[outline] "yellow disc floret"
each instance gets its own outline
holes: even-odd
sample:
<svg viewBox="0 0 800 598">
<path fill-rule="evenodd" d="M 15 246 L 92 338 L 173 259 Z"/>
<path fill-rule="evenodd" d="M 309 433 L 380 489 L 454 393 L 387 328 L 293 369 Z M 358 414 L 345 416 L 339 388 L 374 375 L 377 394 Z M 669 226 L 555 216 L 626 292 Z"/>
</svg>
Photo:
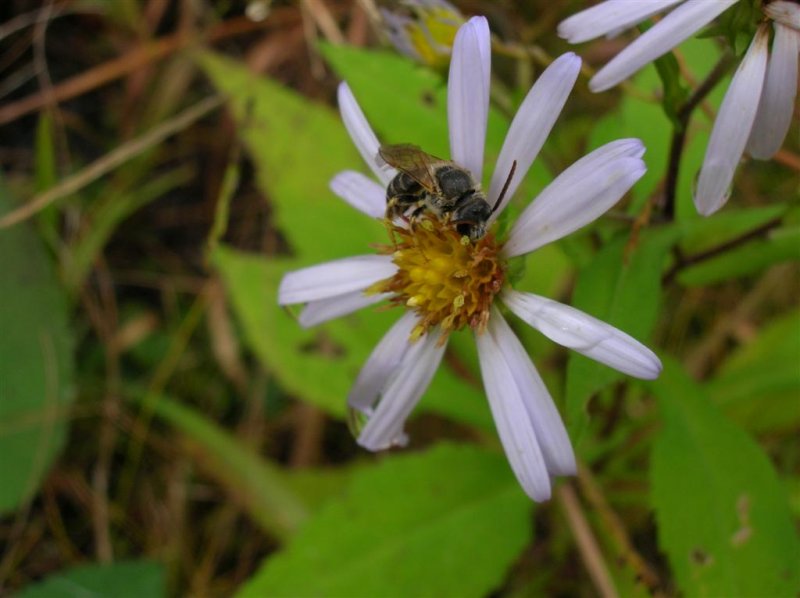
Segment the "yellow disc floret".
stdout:
<svg viewBox="0 0 800 598">
<path fill-rule="evenodd" d="M 373 285 L 370 292 L 395 294 L 391 302 L 417 311 L 421 321 L 412 334 L 412 338 L 418 338 L 434 326 L 439 326 L 443 332 L 442 339 L 446 339 L 448 333 L 468 326 L 481 332 L 485 328 L 494 296 L 501 290 L 505 273 L 503 260 L 499 256 L 500 246 L 491 232 L 474 241 L 458 233 L 453 225 L 430 214 L 413 221 L 406 229 L 387 222 L 395 240 L 394 245 L 387 248 L 386 252 L 391 254 L 399 270 L 393 277 Z"/>
<path fill-rule="evenodd" d="M 410 20 L 406 26 L 409 42 L 416 51 L 422 61 L 430 66 L 437 67 L 446 66 L 449 61 L 450 54 L 458 28 L 465 22 L 464 17 L 446 7 L 430 7 L 418 6 L 416 12 L 416 20 Z"/>
</svg>

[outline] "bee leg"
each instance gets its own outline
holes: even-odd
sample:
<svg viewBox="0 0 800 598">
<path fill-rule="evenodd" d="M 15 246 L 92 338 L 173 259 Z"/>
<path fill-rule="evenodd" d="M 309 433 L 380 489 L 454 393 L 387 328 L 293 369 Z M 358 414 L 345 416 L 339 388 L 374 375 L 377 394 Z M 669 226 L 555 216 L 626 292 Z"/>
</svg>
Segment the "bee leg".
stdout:
<svg viewBox="0 0 800 598">
<path fill-rule="evenodd" d="M 426 206 L 425 202 L 421 201 L 416 204 L 416 205 L 410 215 L 408 220 L 417 220 L 423 215 L 426 210 Z"/>
<path fill-rule="evenodd" d="M 417 203 L 418 203 L 418 197 L 413 195 L 403 194 L 391 197 L 387 202 L 386 216 L 392 220 L 403 217 L 410 207 Z"/>
</svg>

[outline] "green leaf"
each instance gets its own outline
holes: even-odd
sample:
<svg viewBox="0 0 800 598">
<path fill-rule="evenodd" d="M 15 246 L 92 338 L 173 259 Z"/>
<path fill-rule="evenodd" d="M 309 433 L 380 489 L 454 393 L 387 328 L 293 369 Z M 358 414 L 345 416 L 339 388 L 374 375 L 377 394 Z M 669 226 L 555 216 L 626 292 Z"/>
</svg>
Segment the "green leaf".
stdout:
<svg viewBox="0 0 800 598">
<path fill-rule="evenodd" d="M 26 223 L 0 231 L 0 295 L 2 302 L 0 313 L 0 447 L 3 465 L 0 469 L 0 514 L 8 513 L 33 495 L 65 441 L 69 406 L 72 400 L 73 368 L 72 356 L 73 340 L 68 324 L 68 309 L 67 300 L 56 278 L 53 266 L 40 240 Z M 4 186 L 0 180 L 0 214 L 7 212 L 12 206 Z"/>
<path fill-rule="evenodd" d="M 307 469 L 292 469 L 284 472 L 286 484 L 297 495 L 302 497 L 303 502 L 311 511 L 315 511 L 335 496 L 340 496 L 355 471 L 359 471 L 367 467 L 363 462 L 360 461 L 343 466 Z"/>
<path fill-rule="evenodd" d="M 287 537 L 305 520 L 308 514 L 304 504 L 287 483 L 286 474 L 276 465 L 254 453 L 226 431 L 193 409 L 167 397 L 158 397 L 152 404 L 153 413 L 173 425 L 187 438 L 202 457 L 199 461 L 205 469 L 227 489 L 228 493 L 237 498 L 263 529 L 281 538 Z"/>
<path fill-rule="evenodd" d="M 53 187 L 58 181 L 58 175 L 54 125 L 51 111 L 42 111 L 37 124 L 35 150 L 36 154 L 35 171 L 36 191 L 40 192 Z"/>
<path fill-rule="evenodd" d="M 727 209 L 711 218 L 703 218 L 684 223 L 684 232 L 680 242 L 681 250 L 688 255 L 701 253 L 722 245 L 761 227 L 786 214 L 788 208 L 783 205 L 773 205 L 763 207 L 740 209 Z"/>
<path fill-rule="evenodd" d="M 649 385 L 658 398 L 664 424 L 656 438 L 652 458 L 652 501 L 658 525 L 659 544 L 667 555 L 681 590 L 688 596 L 794 596 L 800 591 L 800 570 L 797 566 L 800 544 L 791 516 L 785 492 L 767 456 L 750 437 L 724 417 L 695 382 L 673 360 L 668 360 L 660 378 Z"/>
<path fill-rule="evenodd" d="M 40 113 L 36 129 L 35 148 L 35 164 L 34 177 L 36 193 L 39 193 L 56 185 L 59 178 L 57 162 L 56 137 L 56 132 L 53 120 L 53 111 L 45 110 Z M 37 214 L 36 225 L 40 232 L 42 238 L 48 246 L 55 247 L 61 243 L 59 231 L 60 224 L 59 217 L 59 207 L 54 204 L 46 207 Z"/>
<path fill-rule="evenodd" d="M 425 453 L 386 458 L 377 466 L 357 473 L 341 498 L 331 502 L 309 521 L 284 550 L 268 559 L 260 570 L 241 591 L 240 596 L 486 596 L 501 585 L 508 568 L 531 537 L 530 502 L 521 491 L 503 457 L 471 447 L 441 445 Z"/>
<path fill-rule="evenodd" d="M 329 191 L 329 182 L 336 173 L 348 169 L 365 169 L 361 159 L 335 112 L 329 107 L 314 103 L 263 76 L 250 72 L 243 64 L 205 52 L 199 56 L 200 63 L 218 88 L 230 98 L 230 106 L 239 125 L 239 132 L 255 165 L 259 187 L 270 200 L 274 210 L 274 222 L 288 241 L 295 256 L 304 265 L 351 255 L 369 253 L 369 243 L 386 242 L 385 230 L 382 224 L 359 213 Z"/>
<path fill-rule="evenodd" d="M 717 256 L 685 269 L 678 276 L 678 281 L 685 286 L 704 286 L 755 274 L 777 263 L 800 260 L 800 226 L 790 226 L 772 230 L 764 238 L 760 238 L 727 251 Z"/>
<path fill-rule="evenodd" d="M 277 292 L 281 277 L 297 263 L 287 260 L 268 260 L 260 256 L 243 254 L 221 246 L 212 255 L 212 262 L 221 274 L 235 313 L 242 324 L 246 340 L 266 367 L 275 373 L 281 386 L 291 394 L 315 404 L 335 416 L 344 419 L 346 395 L 368 353 L 368 344 L 377 342 L 393 321 L 391 313 L 365 310 L 360 314 L 335 321 L 326 326 L 309 330 L 301 328 L 298 322 L 277 304 Z M 334 331 L 344 329 L 350 333 L 345 346 L 340 341 L 344 334 L 337 335 Z"/>
<path fill-rule="evenodd" d="M 107 565 L 94 564 L 77 566 L 60 573 L 51 575 L 43 581 L 24 588 L 17 596 L 21 598 L 139 598 L 143 597 L 154 598 L 166 596 L 164 568 L 161 564 L 149 561 L 120 561 Z"/>
<path fill-rule="evenodd" d="M 383 141 L 389 143 L 414 143 L 429 153 L 445 158 L 449 158 L 449 145 L 446 92 L 446 83 L 438 73 L 394 53 L 366 49 L 343 45 L 320 44 L 323 55 L 339 76 L 348 83 L 372 127 Z"/>
<path fill-rule="evenodd" d="M 238 143 L 230 153 L 216 202 L 214 218 L 206 243 L 206 255 L 212 254 L 228 229 L 230 217 L 230 205 L 239 186 L 241 177 L 240 168 L 241 152 Z"/>
<path fill-rule="evenodd" d="M 680 128 L 678 112 L 689 96 L 689 91 L 681 80 L 680 66 L 673 52 L 669 52 L 653 60 L 653 64 L 662 83 L 661 103 L 665 113 L 672 123 L 673 128 Z M 638 25 L 639 30 L 643 33 L 651 27 L 648 21 Z"/>
<path fill-rule="evenodd" d="M 672 121 L 673 127 L 679 126 L 678 113 L 681 107 L 685 102 L 689 95 L 688 91 L 681 81 L 680 74 L 680 68 L 677 60 L 673 53 L 668 53 L 655 60 L 654 65 L 663 85 L 662 106 L 668 118 Z"/>
<path fill-rule="evenodd" d="M 730 356 L 713 379 L 706 384 L 706 391 L 724 411 L 740 425 L 752 431 L 782 430 L 788 433 L 800 429 L 800 324 L 800 311 L 794 311 L 767 324 L 752 341 L 742 346 Z"/>
<path fill-rule="evenodd" d="M 703 37 L 725 37 L 736 55 L 741 55 L 746 51 L 759 23 L 763 22 L 763 15 L 757 2 L 737 2 L 734 6 L 723 12 L 715 22 L 702 33 Z"/>
<path fill-rule="evenodd" d="M 628 235 L 623 234 L 608 242 L 597 254 L 594 260 L 580 271 L 573 295 L 573 306 L 616 327 L 637 339 L 646 343 L 655 324 L 661 299 L 661 275 L 666 256 L 680 233 L 675 227 L 657 230 L 649 230 L 642 233 L 635 248 L 628 249 Z M 621 373 L 571 351 L 568 360 L 566 386 L 566 404 L 567 420 L 573 441 L 577 443 L 588 422 L 587 403 L 593 395 L 612 383 L 624 377 Z"/>
</svg>

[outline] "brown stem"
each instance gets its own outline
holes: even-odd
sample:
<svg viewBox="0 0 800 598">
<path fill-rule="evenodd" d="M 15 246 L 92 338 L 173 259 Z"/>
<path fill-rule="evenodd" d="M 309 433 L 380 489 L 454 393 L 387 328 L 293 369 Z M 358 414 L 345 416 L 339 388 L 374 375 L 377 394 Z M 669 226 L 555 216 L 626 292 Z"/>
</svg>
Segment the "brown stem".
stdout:
<svg viewBox="0 0 800 598">
<path fill-rule="evenodd" d="M 24 115 L 38 110 L 51 102 L 55 104 L 83 94 L 123 76 L 149 63 L 189 46 L 192 43 L 202 41 L 212 42 L 260 29 L 266 26 L 262 23 L 255 23 L 243 17 L 224 22 L 210 30 L 207 35 L 196 38 L 183 32 L 168 36 L 143 46 L 138 47 L 124 55 L 106 62 L 62 82 L 56 85 L 46 93 L 41 91 L 4 106 L 0 107 L 0 125 L 8 123 Z M 269 22 L 274 28 L 284 25 L 296 17 L 282 12 L 280 18 L 277 9 L 270 18 Z"/>
<path fill-rule="evenodd" d="M 686 257 L 681 254 L 677 254 L 677 261 L 668 271 L 663 277 L 662 281 L 665 285 L 671 283 L 679 272 L 686 267 L 700 263 L 746 243 L 752 240 L 763 236 L 779 225 L 782 221 L 782 217 L 776 217 L 758 227 L 743 234 L 718 245 L 693 255 Z"/>
<path fill-rule="evenodd" d="M 590 527 L 573 488 L 568 482 L 557 487 L 557 499 L 562 508 L 574 537 L 581 557 L 598 594 L 604 598 L 619 597 L 618 593 L 612 579 L 598 543 Z"/>
<path fill-rule="evenodd" d="M 646 585 L 651 594 L 655 595 L 660 583 L 658 576 L 655 571 L 636 550 L 631 541 L 624 524 L 617 514 L 612 508 L 590 471 L 582 464 L 578 464 L 578 480 L 582 493 L 598 516 L 601 523 L 620 552 L 620 556 L 635 573 L 638 579 Z"/>
</svg>

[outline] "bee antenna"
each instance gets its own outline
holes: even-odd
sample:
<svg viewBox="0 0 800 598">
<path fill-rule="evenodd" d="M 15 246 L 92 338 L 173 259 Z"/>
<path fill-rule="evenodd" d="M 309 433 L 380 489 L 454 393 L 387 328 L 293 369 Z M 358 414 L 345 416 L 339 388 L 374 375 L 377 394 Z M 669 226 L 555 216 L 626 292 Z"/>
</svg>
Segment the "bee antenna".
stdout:
<svg viewBox="0 0 800 598">
<path fill-rule="evenodd" d="M 491 211 L 492 215 L 495 212 L 501 203 L 509 187 L 511 181 L 515 172 L 517 164 L 516 159 L 512 163 L 510 171 L 499 196 L 494 205 Z"/>
</svg>

